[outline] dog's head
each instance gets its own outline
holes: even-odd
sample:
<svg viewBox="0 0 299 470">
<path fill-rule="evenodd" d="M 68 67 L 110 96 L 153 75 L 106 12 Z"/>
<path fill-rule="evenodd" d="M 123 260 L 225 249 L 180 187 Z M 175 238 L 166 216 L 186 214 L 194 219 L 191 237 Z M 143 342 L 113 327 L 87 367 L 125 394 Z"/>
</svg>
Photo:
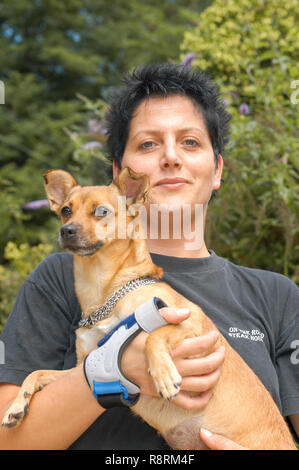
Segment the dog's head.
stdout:
<svg viewBox="0 0 299 470">
<path fill-rule="evenodd" d="M 70 173 L 63 170 L 50 170 L 44 174 L 45 188 L 50 207 L 60 217 L 62 225 L 59 236 L 59 242 L 61 247 L 74 254 L 82 256 L 90 256 L 96 253 L 100 248 L 113 242 L 121 232 L 121 238 L 126 238 L 128 234 L 126 229 L 128 224 L 134 217 L 130 211 L 130 207 L 134 204 L 145 204 L 150 186 L 148 175 L 136 173 L 129 168 L 124 168 L 116 179 L 108 186 L 80 186 Z M 125 220 L 125 230 L 119 231 L 119 219 L 123 222 L 124 218 L 119 218 L 118 213 L 120 205 L 120 195 L 123 208 L 125 202 L 126 215 Z"/>
</svg>

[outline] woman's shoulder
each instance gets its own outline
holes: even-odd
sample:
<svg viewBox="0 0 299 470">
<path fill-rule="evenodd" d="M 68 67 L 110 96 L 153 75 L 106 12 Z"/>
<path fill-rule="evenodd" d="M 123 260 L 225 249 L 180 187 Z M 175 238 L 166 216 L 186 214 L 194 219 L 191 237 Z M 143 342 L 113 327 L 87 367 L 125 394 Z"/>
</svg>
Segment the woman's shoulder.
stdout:
<svg viewBox="0 0 299 470">
<path fill-rule="evenodd" d="M 54 297 L 62 297 L 69 300 L 69 303 L 72 304 L 76 298 L 74 283 L 73 260 L 73 256 L 67 253 L 54 253 L 41 261 L 26 279 L 25 283 L 33 283 L 39 288 L 49 293 L 52 292 Z"/>
<path fill-rule="evenodd" d="M 35 268 L 28 277 L 27 280 L 38 283 L 45 280 L 46 278 L 50 278 L 54 276 L 59 278 L 64 277 L 73 276 L 73 256 L 67 253 L 53 253 L 41 261 Z"/>
</svg>

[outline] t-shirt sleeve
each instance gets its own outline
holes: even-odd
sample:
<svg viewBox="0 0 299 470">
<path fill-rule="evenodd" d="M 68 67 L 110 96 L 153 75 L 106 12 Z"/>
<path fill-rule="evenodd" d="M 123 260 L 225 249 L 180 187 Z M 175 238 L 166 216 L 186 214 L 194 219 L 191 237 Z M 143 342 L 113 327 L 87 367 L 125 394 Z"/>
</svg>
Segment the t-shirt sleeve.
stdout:
<svg viewBox="0 0 299 470">
<path fill-rule="evenodd" d="M 281 276 L 281 282 L 277 285 L 278 303 L 280 310 L 281 321 L 276 346 L 276 368 L 279 382 L 281 403 L 283 416 L 288 416 L 294 414 L 299 413 L 299 288 L 292 282 L 288 279 Z"/>
<path fill-rule="evenodd" d="M 59 370 L 68 368 L 67 360 L 72 346 L 74 319 L 74 314 L 71 310 L 70 305 L 63 289 L 64 280 L 57 266 L 58 259 L 52 256 L 42 262 L 24 283 L 19 292 L 13 309 L 6 322 L 0 336 L 4 358 L 0 367 L 0 382 L 6 382 L 21 385 L 26 376 L 34 370 L 43 369 L 54 369 Z"/>
</svg>

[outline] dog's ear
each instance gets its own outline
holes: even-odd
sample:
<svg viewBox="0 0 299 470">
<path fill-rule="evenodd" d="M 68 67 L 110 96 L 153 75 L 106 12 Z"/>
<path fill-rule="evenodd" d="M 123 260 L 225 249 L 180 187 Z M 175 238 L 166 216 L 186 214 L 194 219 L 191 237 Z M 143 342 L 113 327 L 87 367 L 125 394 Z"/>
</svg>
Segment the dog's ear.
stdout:
<svg viewBox="0 0 299 470">
<path fill-rule="evenodd" d="M 125 195 L 127 198 L 127 204 L 137 203 L 143 204 L 146 202 L 148 193 L 150 188 L 150 183 L 149 178 L 146 174 L 134 172 L 131 168 L 125 167 L 121 171 L 117 177 L 113 182 L 118 188 L 121 195 Z"/>
<path fill-rule="evenodd" d="M 45 183 L 44 184 L 50 207 L 52 211 L 56 212 L 66 198 L 67 195 L 72 188 L 78 184 L 71 174 L 66 171 L 62 170 L 49 170 L 43 175 Z"/>
</svg>

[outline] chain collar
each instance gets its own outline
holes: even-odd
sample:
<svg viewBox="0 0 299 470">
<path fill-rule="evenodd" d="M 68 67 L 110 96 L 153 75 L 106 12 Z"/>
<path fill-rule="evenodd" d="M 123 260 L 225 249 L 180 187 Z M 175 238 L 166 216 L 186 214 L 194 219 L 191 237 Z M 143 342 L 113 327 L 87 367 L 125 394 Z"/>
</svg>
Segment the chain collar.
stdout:
<svg viewBox="0 0 299 470">
<path fill-rule="evenodd" d="M 138 288 L 146 285 L 156 283 L 160 280 L 148 277 L 143 277 L 128 282 L 114 293 L 103 305 L 103 306 L 97 309 L 91 314 L 86 318 L 82 318 L 79 322 L 79 327 L 85 327 L 90 328 L 94 325 L 99 321 L 109 316 L 110 312 L 115 306 L 118 300 L 129 292 L 133 291 Z"/>
</svg>

